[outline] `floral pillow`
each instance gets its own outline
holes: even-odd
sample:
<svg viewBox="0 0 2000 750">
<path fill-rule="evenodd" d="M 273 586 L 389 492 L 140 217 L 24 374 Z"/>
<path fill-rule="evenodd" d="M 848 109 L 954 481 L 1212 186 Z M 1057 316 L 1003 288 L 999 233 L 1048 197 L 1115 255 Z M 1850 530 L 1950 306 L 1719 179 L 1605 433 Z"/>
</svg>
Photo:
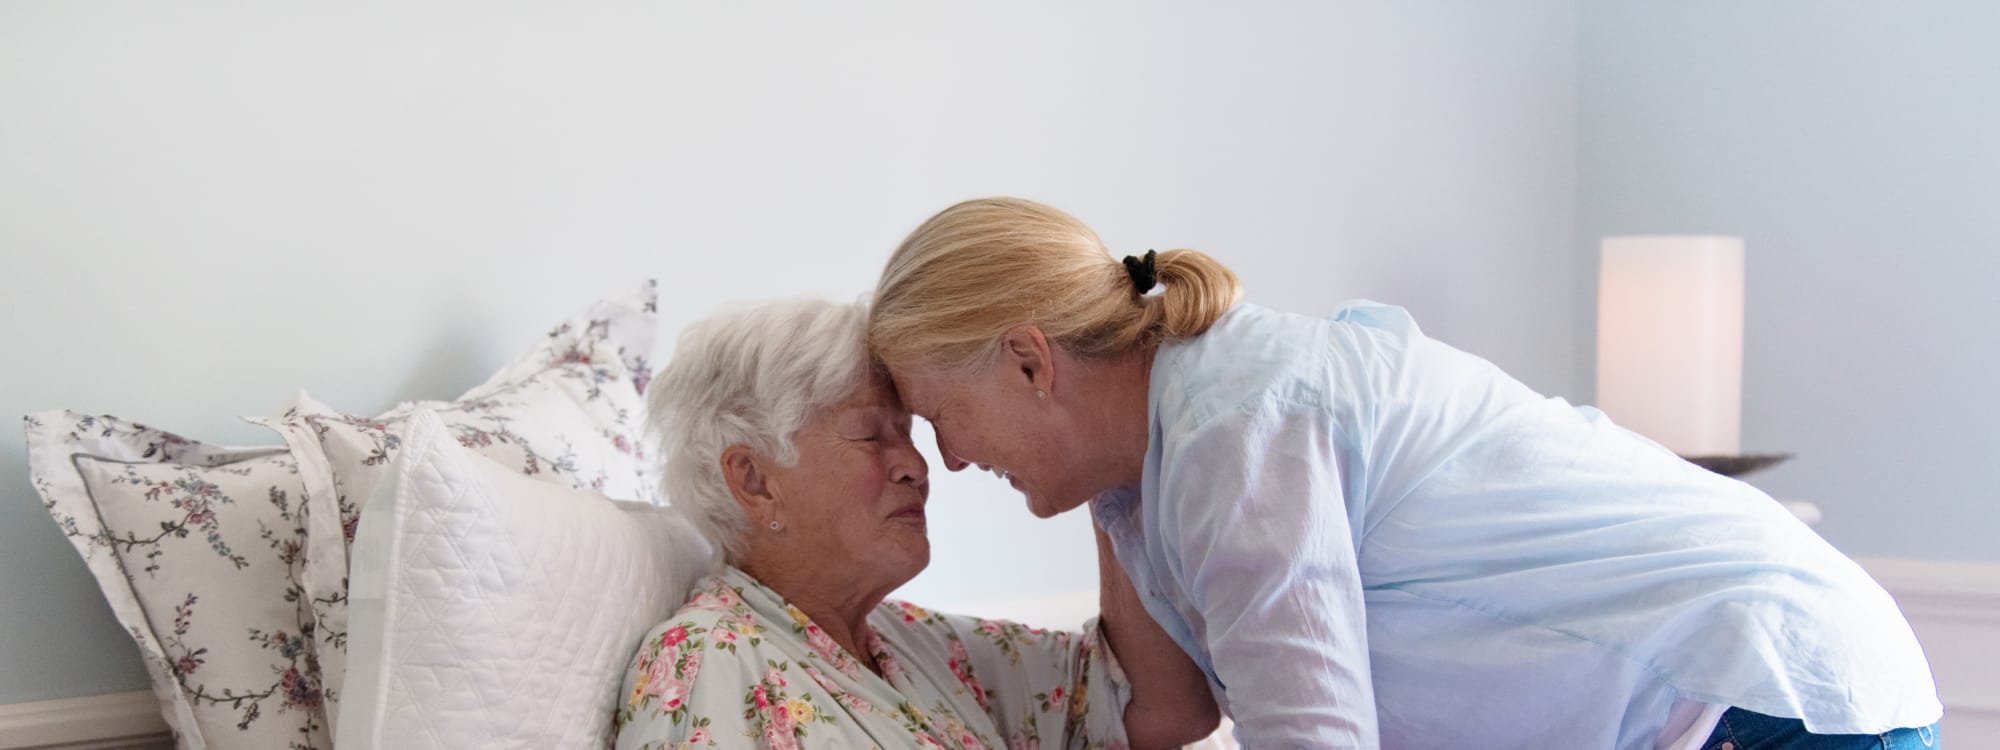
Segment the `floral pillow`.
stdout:
<svg viewBox="0 0 2000 750">
<path fill-rule="evenodd" d="M 347 662 L 349 553 L 363 509 L 384 482 L 403 447 L 410 416 L 423 408 L 435 412 L 458 443 L 525 475 L 562 486 L 595 491 L 609 497 L 658 504 L 654 462 L 644 439 L 644 390 L 655 331 L 655 288 L 650 282 L 635 294 L 603 301 L 554 329 L 543 342 L 455 401 L 407 403 L 374 418 L 347 415 L 302 395 L 296 407 L 280 418 L 260 421 L 279 431 L 298 458 L 303 475 L 307 561 L 300 578 L 312 617 L 329 719 L 337 723 Z"/>
<path fill-rule="evenodd" d="M 115 418 L 53 410 L 26 417 L 31 480 L 51 515 L 83 557 L 119 620 L 138 645 L 165 717 L 183 748 L 328 749 L 331 743 L 312 651 L 312 624 L 303 609 L 299 581 L 305 532 L 299 515 L 303 486 L 296 461 L 285 448 L 219 448 Z"/>
</svg>

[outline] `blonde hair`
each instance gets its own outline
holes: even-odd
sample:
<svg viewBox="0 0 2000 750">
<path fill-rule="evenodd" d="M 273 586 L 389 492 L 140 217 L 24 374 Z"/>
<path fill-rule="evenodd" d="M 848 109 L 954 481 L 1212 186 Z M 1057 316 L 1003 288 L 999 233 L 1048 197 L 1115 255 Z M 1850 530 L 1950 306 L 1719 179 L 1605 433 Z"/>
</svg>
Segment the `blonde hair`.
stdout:
<svg viewBox="0 0 2000 750">
<path fill-rule="evenodd" d="M 1035 324 L 1055 347 L 1084 358 L 1107 358 L 1172 339 L 1200 335 L 1232 307 L 1242 294 L 1238 278 L 1222 264 L 1197 250 L 1173 249 L 1157 254 L 1154 272 L 1163 289 L 1141 294 L 1123 263 L 1110 254 L 1094 231 L 1070 214 L 1030 200 L 1000 197 L 966 201 L 943 210 L 920 225 L 892 255 L 877 286 L 869 321 L 869 343 L 878 358 L 891 367 L 914 367 L 946 372 L 963 372 L 990 364 L 1003 333 L 1015 325 Z"/>
</svg>

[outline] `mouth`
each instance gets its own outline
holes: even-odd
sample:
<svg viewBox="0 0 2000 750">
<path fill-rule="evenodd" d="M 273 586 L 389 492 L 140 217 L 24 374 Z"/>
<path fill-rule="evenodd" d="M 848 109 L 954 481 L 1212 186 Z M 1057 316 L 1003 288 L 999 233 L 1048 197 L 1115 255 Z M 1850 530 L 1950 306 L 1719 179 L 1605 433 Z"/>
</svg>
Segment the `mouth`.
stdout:
<svg viewBox="0 0 2000 750">
<path fill-rule="evenodd" d="M 995 467 L 988 466 L 984 464 L 978 464 L 979 468 L 986 471 L 1003 480 L 1013 482 L 1013 476 L 1006 470 Z"/>
<path fill-rule="evenodd" d="M 893 520 L 913 521 L 920 524 L 926 522 L 926 514 L 923 504 L 913 504 L 897 510 L 888 517 Z"/>
</svg>

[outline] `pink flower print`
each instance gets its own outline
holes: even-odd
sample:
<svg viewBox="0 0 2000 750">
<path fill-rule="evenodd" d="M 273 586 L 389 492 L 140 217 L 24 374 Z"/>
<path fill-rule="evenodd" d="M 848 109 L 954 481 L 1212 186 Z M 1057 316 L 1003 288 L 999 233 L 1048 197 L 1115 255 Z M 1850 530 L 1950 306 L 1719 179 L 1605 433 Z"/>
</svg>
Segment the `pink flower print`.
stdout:
<svg viewBox="0 0 2000 750">
<path fill-rule="evenodd" d="M 728 605 L 711 591 L 699 590 L 691 598 L 687 605 L 688 609 L 714 611 L 728 611 Z"/>
<path fill-rule="evenodd" d="M 183 656 L 175 663 L 175 671 L 178 676 L 186 676 L 195 672 L 200 663 L 190 656 Z"/>
<path fill-rule="evenodd" d="M 764 707 L 764 731 L 767 747 L 771 750 L 791 750 L 798 747 L 795 733 L 796 723 L 788 706 L 781 702 Z"/>
<path fill-rule="evenodd" d="M 969 654 L 961 641 L 953 639 L 950 644 L 950 655 L 953 662 L 960 663 L 964 663 L 969 661 Z"/>
<path fill-rule="evenodd" d="M 962 750 L 985 750 L 984 744 L 974 735 L 969 732 L 963 732 L 959 739 Z"/>
<path fill-rule="evenodd" d="M 689 687 L 687 683 L 676 680 L 668 680 L 658 691 L 657 697 L 660 701 L 663 709 L 667 711 L 677 710 L 683 706 L 689 694 Z"/>
<path fill-rule="evenodd" d="M 683 679 L 690 682 L 694 680 L 701 667 L 703 656 L 700 651 L 695 651 L 686 655 L 681 665 L 681 674 Z"/>
<path fill-rule="evenodd" d="M 882 676 L 893 683 L 904 674 L 903 666 L 888 651 L 884 643 L 877 633 L 871 629 L 865 632 L 865 643 L 867 648 L 880 667 Z"/>
<path fill-rule="evenodd" d="M 673 649 L 668 649 L 651 662 L 647 675 L 650 684 L 654 685 L 655 690 L 659 689 L 659 685 L 671 679 L 673 675 L 673 667 L 678 655 Z"/>
<path fill-rule="evenodd" d="M 687 743 L 691 745 L 701 745 L 710 742 L 710 734 L 707 728 L 703 727 L 698 729 L 689 736 Z"/>
<path fill-rule="evenodd" d="M 290 668 L 282 675 L 280 685 L 286 705 L 301 708 L 316 708 L 322 703 L 322 695 L 315 681 L 303 675 L 295 668 Z"/>
<path fill-rule="evenodd" d="M 824 674 L 821 670 L 810 664 L 804 664 L 803 667 L 808 676 L 820 687 L 830 693 L 837 695 L 841 694 L 839 686 Z"/>
<path fill-rule="evenodd" d="M 780 670 L 774 667 L 767 669 L 764 679 L 766 683 L 779 687 L 786 687 L 788 684 Z"/>
<path fill-rule="evenodd" d="M 852 676 L 858 672 L 858 668 L 833 639 L 816 625 L 807 625 L 806 636 L 809 645 L 822 660 L 834 665 L 843 672 Z"/>
<path fill-rule="evenodd" d="M 753 688 L 752 694 L 753 704 L 757 709 L 768 709 L 770 705 L 766 693 L 765 688 L 761 683 Z"/>
<path fill-rule="evenodd" d="M 725 612 L 733 612 L 741 608 L 741 600 L 737 593 L 719 578 L 712 577 L 705 580 L 697 589 L 696 593 L 691 597 L 687 607 L 692 609 Z"/>
<path fill-rule="evenodd" d="M 664 633 L 661 640 L 661 646 L 671 648 L 686 640 L 688 636 L 688 632 L 685 626 L 677 625 Z"/>
<path fill-rule="evenodd" d="M 798 750 L 799 746 L 796 737 L 792 734 L 790 725 L 781 727 L 776 721 L 766 723 L 765 730 L 766 749 L 771 750 Z"/>
<path fill-rule="evenodd" d="M 923 750 L 946 750 L 936 740 L 925 733 L 919 732 L 916 737 L 917 746 Z"/>
<path fill-rule="evenodd" d="M 724 628 L 712 631 L 713 636 L 719 643 L 734 643 L 739 640 L 733 629 Z"/>
<path fill-rule="evenodd" d="M 1039 738 L 1031 735 L 1023 734 L 1017 734 L 1009 739 L 1008 746 L 1009 750 L 1040 750 Z"/>
</svg>

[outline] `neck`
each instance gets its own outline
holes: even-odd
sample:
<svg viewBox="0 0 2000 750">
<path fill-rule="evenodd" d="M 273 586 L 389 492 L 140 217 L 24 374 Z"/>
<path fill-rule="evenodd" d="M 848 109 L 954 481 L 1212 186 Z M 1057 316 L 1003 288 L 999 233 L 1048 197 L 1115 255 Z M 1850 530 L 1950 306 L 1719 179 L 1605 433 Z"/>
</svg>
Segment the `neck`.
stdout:
<svg viewBox="0 0 2000 750">
<path fill-rule="evenodd" d="M 1082 405 L 1084 411 L 1074 427 L 1084 439 L 1078 443 L 1092 451 L 1091 462 L 1104 469 L 1103 483 L 1108 487 L 1136 485 L 1141 479 L 1150 437 L 1150 410 L 1149 406 L 1151 371 L 1157 348 L 1148 347 L 1116 357 L 1071 365 L 1084 386 L 1082 392 L 1099 395 Z"/>
<path fill-rule="evenodd" d="M 754 549 L 747 559 L 738 563 L 738 568 L 777 593 L 788 603 L 800 610 L 858 662 L 880 675 L 880 669 L 870 651 L 865 648 L 866 617 L 879 606 L 892 589 L 856 591 L 851 580 L 833 580 L 817 573 L 826 566 L 814 566 L 803 561 L 779 561 L 759 556 Z"/>
</svg>

